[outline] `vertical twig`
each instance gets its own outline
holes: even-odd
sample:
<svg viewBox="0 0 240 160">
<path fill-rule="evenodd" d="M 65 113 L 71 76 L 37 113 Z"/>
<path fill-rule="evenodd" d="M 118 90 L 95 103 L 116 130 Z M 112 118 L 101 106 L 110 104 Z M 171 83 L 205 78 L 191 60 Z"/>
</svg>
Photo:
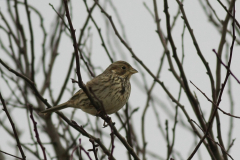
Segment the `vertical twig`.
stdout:
<svg viewBox="0 0 240 160">
<path fill-rule="evenodd" d="M 30 113 L 30 117 L 33 123 L 35 135 L 36 138 L 38 143 L 42 150 L 44 156 L 44 160 L 47 160 L 45 149 L 45 147 L 43 146 L 41 141 L 40 138 L 37 127 L 37 123 L 34 118 L 33 114 L 33 110 L 31 105 L 27 105 L 29 106 Z"/>
<path fill-rule="evenodd" d="M 25 7 L 28 21 L 30 35 L 31 39 L 30 37 L 31 47 L 31 79 L 34 83 L 35 79 L 34 81 L 35 77 L 34 79 L 35 75 L 35 69 L 34 71 L 35 65 L 34 67 L 35 63 L 35 57 L 34 42 L 34 36 L 32 27 L 32 23 L 30 15 L 31 12 L 30 12 L 27 0 L 24 0 Z"/>
</svg>

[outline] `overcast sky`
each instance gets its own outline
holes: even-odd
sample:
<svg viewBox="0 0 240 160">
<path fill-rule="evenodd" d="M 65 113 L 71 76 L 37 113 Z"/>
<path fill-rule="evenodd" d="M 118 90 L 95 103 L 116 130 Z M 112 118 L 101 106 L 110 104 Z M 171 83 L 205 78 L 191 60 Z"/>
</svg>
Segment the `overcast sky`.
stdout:
<svg viewBox="0 0 240 160">
<path fill-rule="evenodd" d="M 114 4 L 124 25 L 124 32 L 119 24 L 115 13 L 111 7 L 107 3 L 107 11 L 112 17 L 121 35 L 127 34 L 125 39 L 132 48 L 134 52 L 155 75 L 159 65 L 160 59 L 163 53 L 163 47 L 155 31 L 156 25 L 153 18 L 143 3 L 146 3 L 152 12 L 154 12 L 152 1 L 122 0 L 113 0 Z M 211 49 L 218 49 L 218 45 L 221 37 L 219 33 L 213 25 L 209 21 L 200 5 L 199 1 L 185 0 L 184 7 L 189 22 L 192 28 L 202 52 L 208 62 L 215 78 L 216 56 Z M 184 50 L 185 56 L 183 65 L 188 80 L 190 80 L 211 98 L 210 80 L 206 73 L 206 70 L 198 56 L 188 31 L 189 30 L 185 30 L 184 41 Z M 66 74 L 73 50 L 72 43 L 68 37 L 60 41 L 59 53 L 52 79 L 52 87 L 54 95 L 57 96 Z M 155 153 L 160 153 L 161 157 L 166 157 L 167 151 L 166 146 L 166 142 L 160 134 L 153 109 L 150 107 L 146 116 L 146 139 L 148 143 L 147 149 Z M 136 132 L 141 142 L 141 117 L 146 101 L 146 95 L 144 95 L 144 88 L 141 74 L 134 74 L 132 80 L 132 90 L 129 102 L 133 108 L 139 107 L 139 111 L 133 116 Z M 105 51 L 101 45 L 101 41 L 95 28 L 91 22 L 92 46 L 90 49 L 92 53 L 92 61 L 95 66 L 101 66 L 103 70 L 111 63 Z M 51 27 L 56 19 L 56 14 L 49 4 L 50 3 L 56 8 L 60 7 L 58 1 L 44 0 L 39 1 L 29 0 L 29 4 L 33 5 L 40 11 L 43 16 L 47 33 L 52 33 Z M 186 159 L 194 149 L 193 143 L 194 139 L 191 133 L 179 125 L 176 130 L 176 136 L 175 149 Z M 153 94 L 158 102 L 158 110 L 162 126 L 169 117 L 162 107 L 171 107 L 170 112 L 174 115 L 174 105 L 159 85 L 154 88 Z M 76 35 L 78 36 L 85 20 L 87 15 L 85 7 L 83 2 L 79 0 L 73 0 L 73 24 L 76 29 Z M 108 45 L 110 52 L 116 54 L 115 60 L 124 60 L 128 62 L 135 68 L 139 67 L 143 70 L 141 66 L 137 67 L 135 61 L 127 49 L 122 45 L 118 39 L 112 37 L 113 51 Z M 174 96 L 178 96 L 179 85 L 169 70 L 169 64 L 165 61 L 160 79 Z M 103 37 L 106 41 L 108 34 L 114 35 L 111 25 L 106 30 L 106 18 L 97 7 L 93 12 L 93 16 L 97 22 L 98 26 L 102 29 Z M 34 26 L 34 36 L 38 37 L 35 42 L 36 58 L 40 58 L 41 52 L 42 33 L 39 24 L 39 19 L 35 14 L 31 14 Z M 235 118 L 233 136 L 236 140 L 230 154 L 235 160 L 240 156 L 239 147 L 240 149 L 240 120 Z M 181 36 L 183 29 L 183 20 L 179 16 L 172 33 L 180 58 L 182 54 L 181 41 Z M 10 153 L 16 153 L 11 148 L 11 144 L 15 143 L 11 137 L 7 135 L 3 128 L 0 127 L 0 144 L 1 149 Z M 234 115 L 240 116 L 240 85 L 231 77 L 232 86 L 235 109 Z M 232 72 L 240 79 L 240 48 L 238 44 L 234 46 L 233 58 L 231 68 Z M 195 92 L 199 100 L 204 114 L 209 115 L 211 105 L 203 95 L 193 86 L 189 84 L 191 90 Z M 220 112 L 222 132 L 224 143 L 227 145 L 229 123 L 229 117 Z M 161 27 L 166 36 L 165 15 L 163 11 L 163 0 L 157 1 Z M 220 107 L 227 112 L 230 112 L 227 90 L 224 91 Z M 23 120 L 17 126 L 23 131 L 27 124 L 25 116 L 13 112 L 15 121 Z M 183 94 L 181 102 L 189 113 L 192 119 L 197 120 L 187 99 Z M 211 2 L 221 20 L 224 20 L 226 13 L 222 7 L 216 2 Z M 176 1 L 169 1 L 169 10 L 172 22 L 173 15 L 176 15 L 178 6 Z M 7 97 L 10 93 L 0 77 L 0 89 L 4 97 Z M 123 148 L 117 146 L 114 154 L 117 159 L 127 152 Z M 5 0 L 0 0 L 0 10 L 7 16 L 7 6 Z M 154 80 L 144 70 L 144 77 L 145 77 L 149 88 Z M 240 4 L 238 0 L 236 3 L 236 18 L 240 23 Z M 209 158 L 203 144 L 200 148 L 204 160 Z M 36 79 L 39 89 L 42 84 L 43 76 L 38 75 Z M 68 92 L 64 94 L 61 102 L 67 101 L 71 96 Z M 10 60 L 9 59 L 0 49 L 0 58 L 6 61 Z M 84 72 L 82 72 L 84 82 L 87 82 L 91 78 Z M 172 134 L 171 129 L 173 125 L 173 121 L 169 119 L 169 127 L 170 135 Z M 28 134 L 20 139 L 25 143 L 28 141 Z M 222 80 L 224 80 L 226 71 L 222 67 Z M 49 140 L 46 135 L 42 135 L 42 142 Z M 1 30 L 0 35 L 1 39 L 7 38 Z M 22 23 L 27 23 L 25 16 L 22 16 Z M 67 109 L 62 111 L 69 114 L 72 109 Z M 5 113 L 0 110 L 0 120 Z M 89 140 L 83 136 L 83 140 L 86 144 Z M 19 11 L 25 13 L 25 9 L 23 6 Z M 117 121 L 117 118 L 112 114 L 113 121 Z M 216 124 L 214 123 L 214 132 L 216 136 Z M 223 57 L 225 57 L 226 49 L 224 46 Z M 97 74 L 102 73 L 101 69 L 97 69 Z M 72 84 L 69 79 L 68 87 L 70 88 Z M 49 95 L 47 93 L 43 96 L 48 99 Z M 116 127 L 120 127 L 120 123 L 116 122 Z M 193 159 L 199 160 L 197 154 Z M 1 18 L 0 25 L 4 25 Z M 231 40 L 229 34 L 226 39 Z M 84 113 L 78 111 L 79 116 Z M 89 6 L 93 3 L 88 0 Z M 75 77 L 73 71 L 71 77 Z M 179 114 L 183 115 L 179 108 Z M 240 39 L 239 35 L 237 35 L 238 41 Z M 183 118 L 188 125 L 187 120 Z M 105 129 L 107 133 L 110 130 Z M 105 4 L 100 1 L 103 6 Z M 52 148 L 49 148 L 50 153 Z"/>
</svg>

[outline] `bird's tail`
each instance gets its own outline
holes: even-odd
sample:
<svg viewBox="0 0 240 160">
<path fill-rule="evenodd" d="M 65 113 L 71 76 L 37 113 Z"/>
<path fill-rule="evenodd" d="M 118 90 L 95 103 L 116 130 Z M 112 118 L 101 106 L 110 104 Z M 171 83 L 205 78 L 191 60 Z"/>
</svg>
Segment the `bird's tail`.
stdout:
<svg viewBox="0 0 240 160">
<path fill-rule="evenodd" d="M 41 112 L 40 113 L 44 115 L 49 114 L 47 113 L 55 112 L 62 109 L 69 107 L 70 107 L 69 104 L 69 102 L 64 102 L 66 103 L 63 103 L 59 105 L 53 107 L 45 110 Z"/>
</svg>

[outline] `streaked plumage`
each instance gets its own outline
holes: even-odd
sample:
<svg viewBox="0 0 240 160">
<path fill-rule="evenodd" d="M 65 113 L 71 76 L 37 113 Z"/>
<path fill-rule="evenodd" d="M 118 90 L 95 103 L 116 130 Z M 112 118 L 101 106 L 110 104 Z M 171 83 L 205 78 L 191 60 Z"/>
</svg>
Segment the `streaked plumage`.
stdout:
<svg viewBox="0 0 240 160">
<path fill-rule="evenodd" d="M 91 92 L 88 93 L 95 93 L 92 96 L 96 102 L 98 102 L 95 96 L 101 101 L 107 114 L 115 113 L 125 105 L 130 95 L 131 89 L 130 81 L 129 81 L 132 74 L 137 73 L 137 70 L 131 67 L 127 62 L 122 61 L 118 61 L 113 63 L 101 74 L 94 78 L 86 84 L 87 89 L 91 88 Z M 97 111 L 91 103 L 87 96 L 82 89 L 75 93 L 71 99 L 64 103 L 54 107 L 46 110 L 40 113 L 48 113 L 57 111 L 68 107 L 79 108 L 83 110 L 83 111 L 92 115 L 96 115 Z"/>
</svg>

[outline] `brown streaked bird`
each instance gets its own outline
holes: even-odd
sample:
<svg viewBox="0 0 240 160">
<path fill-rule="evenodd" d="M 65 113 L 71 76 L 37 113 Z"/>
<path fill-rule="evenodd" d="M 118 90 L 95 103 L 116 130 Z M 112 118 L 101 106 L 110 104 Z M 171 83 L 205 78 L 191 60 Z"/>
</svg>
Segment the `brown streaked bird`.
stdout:
<svg viewBox="0 0 240 160">
<path fill-rule="evenodd" d="M 98 104 L 99 99 L 103 105 L 106 112 L 108 114 L 116 113 L 119 110 L 125 105 L 130 95 L 131 90 L 130 79 L 131 75 L 139 72 L 131 66 L 131 65 L 124 61 L 116 61 L 109 66 L 104 72 L 91 80 L 91 81 L 87 82 L 86 87 L 93 98 Z M 64 103 L 45 110 L 41 113 L 45 114 L 53 112 L 69 107 L 78 108 L 89 114 L 94 115 L 98 114 L 95 108 L 91 103 L 87 96 L 82 89 L 81 89 L 71 97 L 68 101 Z M 91 93 L 89 90 L 91 87 Z"/>
</svg>

